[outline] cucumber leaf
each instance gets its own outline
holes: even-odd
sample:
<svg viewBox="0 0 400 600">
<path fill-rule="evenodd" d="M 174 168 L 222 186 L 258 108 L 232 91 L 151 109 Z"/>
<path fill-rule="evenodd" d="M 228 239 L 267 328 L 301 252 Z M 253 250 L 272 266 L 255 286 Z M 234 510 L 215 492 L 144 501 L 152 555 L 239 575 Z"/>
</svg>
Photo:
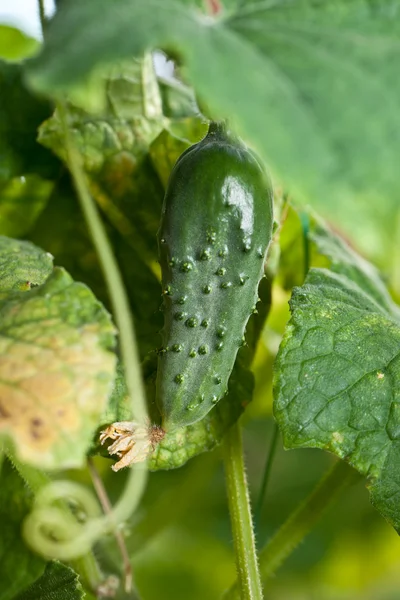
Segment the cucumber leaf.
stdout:
<svg viewBox="0 0 400 600">
<path fill-rule="evenodd" d="M 22 291 L 30 289 L 32 285 L 37 286 L 43 284 L 51 273 L 53 269 L 53 256 L 29 242 L 16 240 L 4 236 L 0 236 L 0 292 L 4 292 L 12 290 L 20 290 Z"/>
<path fill-rule="evenodd" d="M 398 183 L 397 162 L 400 140 L 395 134 L 400 104 L 400 90 L 395 68 L 399 61 L 398 26 L 399 0 L 381 3 L 364 0 L 338 0 L 332 3 L 311 0 L 241 3 L 237 8 L 211 16 L 192 5 L 171 0 L 120 0 L 117 8 L 107 0 L 100 0 L 93 4 L 73 0 L 63 4 L 50 24 L 42 53 L 29 64 L 28 77 L 35 89 L 51 94 L 74 91 L 99 66 L 156 48 L 163 48 L 179 58 L 185 75 L 213 114 L 232 119 L 239 133 L 256 147 L 280 181 L 302 201 L 311 200 L 339 223 L 345 213 L 350 224 L 357 223 L 362 211 L 367 228 L 398 208 Z M 387 239 L 387 231 L 380 231 L 383 244 Z M 394 231 L 394 220 L 384 222 Z"/>
<path fill-rule="evenodd" d="M 20 284 L 0 292 L 0 435 L 13 442 L 17 455 L 21 460 L 44 469 L 55 469 L 80 466 L 84 463 L 86 451 L 108 398 L 114 376 L 115 356 L 112 350 L 115 343 L 115 331 L 109 315 L 85 285 L 77 283 L 61 268 L 55 268 L 48 277 L 41 271 L 38 276 L 45 279 L 44 283 L 37 279 L 39 286 L 22 292 Z M 41 257 L 41 251 L 29 243 L 22 243 L 2 238 L 2 258 L 6 268 L 8 257 L 23 264 L 24 254 L 15 249 L 21 247 L 28 255 L 28 265 Z"/>
<path fill-rule="evenodd" d="M 53 182 L 45 180 L 35 175 L 29 175 L 12 179 L 3 186 L 0 185 L 0 234 L 11 237 L 19 237 L 27 234 L 46 205 L 54 186 Z"/>
<path fill-rule="evenodd" d="M 24 519 L 30 510 L 33 498 L 29 490 L 9 461 L 4 458 L 1 468 L 0 507 L 1 534 L 0 539 L 0 596 L 2 600 L 11 600 L 22 590 L 41 575 L 45 566 L 45 561 L 26 546 L 21 536 L 21 527 Z"/>
<path fill-rule="evenodd" d="M 335 272 L 324 269 L 311 269 L 302 287 L 295 288 L 290 302 L 291 316 L 276 360 L 274 390 L 274 413 L 279 425 L 286 448 L 315 447 L 330 451 L 346 461 L 367 477 L 372 503 L 395 528 L 400 531 L 399 491 L 400 423 L 400 322 L 397 309 L 385 291 L 374 270 L 361 259 L 356 259 L 348 248 L 320 232 L 316 237 L 317 241 L 334 260 L 332 264 Z"/>
<path fill-rule="evenodd" d="M 39 42 L 35 39 L 26 35 L 16 28 L 10 25 L 0 24 L 0 58 L 10 61 L 17 61 L 33 55 L 39 49 Z"/>
<path fill-rule="evenodd" d="M 82 600 L 86 597 L 78 576 L 71 568 L 57 561 L 52 561 L 48 563 L 42 576 L 33 583 L 25 590 L 16 596 L 13 600 L 53 600 L 55 597 L 58 600 Z"/>
</svg>

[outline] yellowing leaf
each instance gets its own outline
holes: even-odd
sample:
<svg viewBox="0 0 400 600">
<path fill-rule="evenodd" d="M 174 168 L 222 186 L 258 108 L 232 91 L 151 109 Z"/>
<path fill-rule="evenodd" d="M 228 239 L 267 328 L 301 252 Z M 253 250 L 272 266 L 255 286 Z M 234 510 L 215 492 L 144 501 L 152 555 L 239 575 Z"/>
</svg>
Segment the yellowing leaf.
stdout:
<svg viewBox="0 0 400 600">
<path fill-rule="evenodd" d="M 44 285 L 26 292 L 0 293 L 0 432 L 12 439 L 18 456 L 21 460 L 46 469 L 76 467 L 81 465 L 95 429 L 110 392 L 115 370 L 115 356 L 110 350 L 114 343 L 115 331 L 109 315 L 85 285 L 74 282 L 63 269 L 56 268 Z"/>
</svg>

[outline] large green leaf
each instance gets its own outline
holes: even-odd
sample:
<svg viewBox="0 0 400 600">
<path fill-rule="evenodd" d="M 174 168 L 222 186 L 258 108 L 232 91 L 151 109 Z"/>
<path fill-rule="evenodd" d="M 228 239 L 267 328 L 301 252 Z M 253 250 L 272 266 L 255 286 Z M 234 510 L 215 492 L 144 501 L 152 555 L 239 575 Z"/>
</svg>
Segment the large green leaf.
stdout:
<svg viewBox="0 0 400 600">
<path fill-rule="evenodd" d="M 311 269 L 303 286 L 294 290 L 290 305 L 292 315 L 278 354 L 275 370 L 275 400 L 274 411 L 287 448 L 314 447 L 326 449 L 346 460 L 368 479 L 372 502 L 383 515 L 400 531 L 399 489 L 400 427 L 400 326 L 397 314 L 371 268 L 371 276 L 367 280 L 367 269 L 351 267 L 353 279 L 343 274 L 349 267 L 345 251 L 343 268 L 336 267 L 336 273 L 323 269 Z"/>
<path fill-rule="evenodd" d="M 21 537 L 21 524 L 31 508 L 32 496 L 24 482 L 19 476 L 8 460 L 4 460 L 1 469 L 0 502 L 0 521 L 1 525 L 0 546 L 0 600 L 10 600 L 33 581 L 41 575 L 45 566 L 45 561 L 29 549 L 24 543 Z"/>
<path fill-rule="evenodd" d="M 77 574 L 70 568 L 63 564 L 57 561 L 51 561 L 48 564 L 42 576 L 39 578 L 25 590 L 16 596 L 13 600 L 83 600 L 85 594 Z"/>
<path fill-rule="evenodd" d="M 9 277 L 0 295 L 0 434 L 12 440 L 18 456 L 21 460 L 42 468 L 78 467 L 82 464 L 94 430 L 106 403 L 114 377 L 115 355 L 111 351 L 115 342 L 115 330 L 108 314 L 86 286 L 75 282 L 63 269 L 55 268 L 43 284 L 48 264 L 38 273 L 39 260 L 47 258 L 51 265 L 51 259 L 32 245 L 2 238 L 1 256 L 4 269 L 15 260 L 17 247 L 24 251 L 17 254 L 19 261 L 28 267 L 36 259 L 34 270 L 38 275 L 37 287 L 20 292 L 21 286 L 9 285 Z M 31 274 L 28 270 L 22 274 L 26 277 Z"/>
<path fill-rule="evenodd" d="M 234 14 L 207 17 L 192 6 L 169 0 L 120 0 L 117 6 L 107 0 L 89 3 L 72 0 L 63 6 L 50 25 L 42 54 L 30 64 L 29 79 L 36 88 L 51 94 L 72 89 L 100 63 L 113 61 L 152 48 L 164 47 L 180 54 L 193 85 L 214 113 L 234 119 L 239 132 L 257 147 L 273 170 L 298 197 L 307 196 L 324 205 L 325 212 L 339 219 L 347 213 L 350 222 L 356 222 L 360 211 L 364 211 L 369 224 L 373 223 L 384 196 L 387 210 L 396 208 L 399 188 L 397 169 L 400 140 L 395 134 L 400 103 L 400 90 L 395 70 L 400 58 L 398 27 L 399 0 L 372 3 L 365 0 L 339 0 L 328 2 L 310 0 L 244 3 Z M 359 195 L 355 202 L 348 191 L 356 189 Z"/>
</svg>

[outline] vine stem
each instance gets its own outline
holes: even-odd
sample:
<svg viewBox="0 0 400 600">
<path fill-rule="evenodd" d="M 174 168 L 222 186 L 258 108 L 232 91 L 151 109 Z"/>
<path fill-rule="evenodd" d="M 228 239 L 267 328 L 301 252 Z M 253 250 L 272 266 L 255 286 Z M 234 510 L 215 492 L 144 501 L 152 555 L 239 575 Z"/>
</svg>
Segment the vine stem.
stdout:
<svg viewBox="0 0 400 600">
<path fill-rule="evenodd" d="M 21 477 L 34 495 L 37 495 L 42 489 L 47 487 L 52 481 L 50 477 L 44 472 L 18 460 L 10 449 L 6 448 L 6 454 L 8 458 Z M 74 569 L 76 569 L 91 591 L 96 592 L 105 579 L 100 569 L 96 559 L 92 551 L 88 551 L 80 557 L 74 560 L 70 561 Z M 67 518 L 70 512 L 65 502 L 59 502 L 59 509 L 64 512 Z"/>
<path fill-rule="evenodd" d="M 112 507 L 106 490 L 93 460 L 90 456 L 87 461 L 88 467 L 94 487 L 105 514 L 109 516 L 112 512 Z M 132 588 L 132 569 L 123 533 L 115 526 L 113 533 L 122 558 L 124 567 L 125 589 L 126 592 L 130 592 Z"/>
<path fill-rule="evenodd" d="M 260 522 L 261 518 L 262 509 L 266 494 L 268 484 L 270 477 L 272 466 L 277 446 L 277 442 L 279 437 L 279 432 L 278 427 L 274 419 L 273 426 L 273 430 L 269 449 L 267 459 L 265 465 L 262 482 L 260 488 L 258 499 L 255 511 L 255 515 L 256 531 L 258 531 L 258 526 Z"/>
<path fill-rule="evenodd" d="M 137 420 L 144 423 L 147 418 L 147 410 L 144 387 L 142 380 L 139 357 L 129 303 L 119 268 L 95 203 L 90 195 L 87 182 L 81 164 L 81 158 L 71 141 L 67 121 L 67 112 L 65 106 L 59 103 L 58 108 L 63 125 L 66 144 L 67 162 L 87 225 L 100 262 L 109 293 L 115 319 L 119 333 L 121 355 L 123 360 L 128 391 L 133 402 L 133 411 Z"/>
<path fill-rule="evenodd" d="M 238 577 L 238 585 L 241 600 L 262 600 L 263 596 L 255 543 L 250 505 L 243 453 L 242 435 L 238 421 L 230 429 L 224 439 L 224 460 L 229 509 L 231 518 L 231 522 Z"/>
<path fill-rule="evenodd" d="M 67 159 L 67 163 L 75 186 L 80 204 L 101 265 L 109 293 L 115 319 L 119 333 L 120 347 L 127 387 L 132 403 L 132 411 L 138 422 L 145 423 L 148 418 L 145 393 L 140 366 L 140 361 L 129 303 L 119 268 L 95 203 L 91 197 L 81 164 L 81 158 L 71 140 L 67 120 L 67 111 L 64 105 L 60 102 L 58 106 L 61 121 L 63 125 Z M 146 462 L 136 469 L 131 468 L 127 482 L 122 495 L 109 515 L 110 519 L 117 523 L 124 521 L 134 512 L 139 503 L 147 481 L 147 473 Z"/>
<path fill-rule="evenodd" d="M 119 524 L 128 519 L 136 509 L 144 491 L 147 479 L 147 466 L 144 464 L 137 468 L 131 469 L 121 496 L 107 515 L 99 515 L 93 499 L 88 496 L 88 492 L 71 482 L 53 482 L 46 485 L 45 494 L 38 495 L 38 506 L 25 520 L 25 530 L 31 544 L 39 552 L 44 552 L 62 560 L 75 558 L 85 553 L 85 548 L 89 547 L 104 534 L 117 528 Z M 133 413 L 139 422 L 147 423 L 147 410 L 134 329 L 127 297 L 120 272 L 96 206 L 90 195 L 81 163 L 81 158 L 73 144 L 68 127 L 66 107 L 60 101 L 58 108 L 61 124 L 63 129 L 67 164 L 73 180 L 84 216 L 103 270 L 104 277 L 107 285 L 120 338 L 120 348 L 125 371 L 126 382 L 131 399 Z M 59 499 L 64 496 L 67 488 L 71 496 L 77 494 L 88 509 L 87 514 L 93 517 L 86 522 L 80 532 L 76 531 L 72 538 L 59 543 L 52 539 L 44 540 L 41 522 L 49 518 L 53 524 L 62 527 L 64 534 L 73 533 L 61 515 L 43 506 L 47 498 Z"/>
<path fill-rule="evenodd" d="M 38 4 L 39 16 L 42 33 L 43 36 L 44 34 L 47 22 L 46 21 L 46 16 L 45 11 L 44 0 L 38 0 Z"/>
<path fill-rule="evenodd" d="M 311 493 L 295 510 L 281 527 L 260 552 L 260 571 L 263 582 L 267 581 L 290 555 L 318 521 L 329 506 L 333 504 L 344 489 L 361 478 L 360 474 L 350 467 L 343 461 L 339 460 L 322 478 Z M 224 600 L 240 600 L 240 581 L 237 581 L 224 597 Z"/>
</svg>

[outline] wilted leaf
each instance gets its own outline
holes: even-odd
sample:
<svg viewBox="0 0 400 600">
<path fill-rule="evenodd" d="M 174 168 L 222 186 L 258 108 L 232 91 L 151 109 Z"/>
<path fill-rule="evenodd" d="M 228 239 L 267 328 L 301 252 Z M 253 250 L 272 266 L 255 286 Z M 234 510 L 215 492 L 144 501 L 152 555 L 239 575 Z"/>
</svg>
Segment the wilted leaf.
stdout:
<svg viewBox="0 0 400 600">
<path fill-rule="evenodd" d="M 51 561 L 48 564 L 42 576 L 25 590 L 16 596 L 13 600 L 83 600 L 85 595 L 77 574 L 69 567 L 57 561 Z"/>
<path fill-rule="evenodd" d="M 12 440 L 18 457 L 25 462 L 46 469 L 77 467 L 82 465 L 91 437 L 108 398 L 114 376 L 115 356 L 111 351 L 115 340 L 115 331 L 108 314 L 86 286 L 74 282 L 63 269 L 56 268 L 44 284 L 27 292 L 3 292 L 0 297 L 0 432 Z"/>
<path fill-rule="evenodd" d="M 33 581 L 41 575 L 45 566 L 45 561 L 26 546 L 21 537 L 21 524 L 31 508 L 32 496 L 25 484 L 8 460 L 4 460 L 1 469 L 0 504 L 0 520 L 1 524 L 0 547 L 0 600 L 10 600 Z"/>
<path fill-rule="evenodd" d="M 344 262 L 335 264 L 336 273 L 321 269 L 311 269 L 303 287 L 294 289 L 290 305 L 292 314 L 276 362 L 274 411 L 287 448 L 314 447 L 326 449 L 346 460 L 367 478 L 373 504 L 396 529 L 400 532 L 400 477 L 399 473 L 400 441 L 400 325 L 376 276 L 371 266 L 369 274 L 361 258 L 357 264 L 346 248 L 336 248 L 334 252 Z M 339 272 L 343 270 L 353 274 L 354 281 Z"/>
<path fill-rule="evenodd" d="M 0 292 L 4 292 L 12 290 L 28 290 L 32 286 L 38 286 L 45 282 L 53 269 L 53 256 L 29 242 L 12 239 L 4 236 L 0 236 Z"/>
</svg>

